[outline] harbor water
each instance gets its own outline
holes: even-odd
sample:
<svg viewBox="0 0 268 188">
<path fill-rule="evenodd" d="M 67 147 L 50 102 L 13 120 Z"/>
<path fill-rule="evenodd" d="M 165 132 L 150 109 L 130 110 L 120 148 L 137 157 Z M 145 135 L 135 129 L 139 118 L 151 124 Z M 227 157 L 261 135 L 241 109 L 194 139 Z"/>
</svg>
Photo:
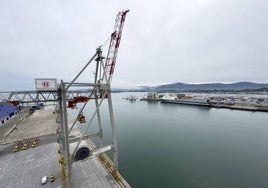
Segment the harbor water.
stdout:
<svg viewBox="0 0 268 188">
<path fill-rule="evenodd" d="M 128 95 L 128 93 L 112 93 L 114 114 L 116 126 L 119 154 L 119 171 L 132 187 L 137 188 L 179 187 L 182 188 L 215 188 L 250 188 L 254 187 L 263 188 L 268 188 L 268 123 L 268 112 L 256 112 L 235 110 L 214 108 L 193 106 L 174 104 L 163 104 L 159 102 L 153 102 L 139 101 L 133 102 L 122 99 Z M 111 138 L 109 127 L 106 125 L 109 121 L 108 116 L 108 105 L 104 103 L 101 108 L 101 112 L 105 141 L 109 142 Z M 89 131 L 92 133 L 96 133 L 96 126 L 93 124 Z M 138 97 L 142 97 L 145 93 L 133 93 Z M 84 110 L 84 115 L 87 115 L 91 109 Z M 69 114 L 74 117 L 74 111 L 70 111 Z M 80 128 L 84 129 L 84 124 L 80 124 Z"/>
</svg>

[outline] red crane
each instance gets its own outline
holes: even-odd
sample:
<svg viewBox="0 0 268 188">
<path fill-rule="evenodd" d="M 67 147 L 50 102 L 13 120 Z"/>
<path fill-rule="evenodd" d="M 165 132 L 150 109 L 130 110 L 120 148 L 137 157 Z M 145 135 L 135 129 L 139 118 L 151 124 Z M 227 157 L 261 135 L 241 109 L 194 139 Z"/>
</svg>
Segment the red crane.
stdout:
<svg viewBox="0 0 268 188">
<path fill-rule="evenodd" d="M 111 84 L 111 81 L 115 66 L 116 62 L 116 60 L 121 39 L 123 28 L 125 22 L 126 14 L 130 11 L 128 10 L 124 10 L 126 11 L 122 11 L 117 14 L 113 32 L 111 35 L 111 38 L 109 47 L 106 60 L 105 67 L 105 71 L 107 76 L 107 83 Z"/>
</svg>

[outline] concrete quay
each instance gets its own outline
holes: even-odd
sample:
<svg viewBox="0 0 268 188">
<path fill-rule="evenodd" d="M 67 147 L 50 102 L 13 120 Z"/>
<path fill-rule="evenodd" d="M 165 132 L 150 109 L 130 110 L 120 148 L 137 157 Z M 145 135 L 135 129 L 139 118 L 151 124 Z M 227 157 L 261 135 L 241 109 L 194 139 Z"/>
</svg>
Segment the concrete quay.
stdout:
<svg viewBox="0 0 268 188">
<path fill-rule="evenodd" d="M 241 96 L 237 97 L 231 96 L 221 97 L 223 96 L 215 96 L 209 98 L 209 102 L 211 107 L 220 108 L 226 108 L 238 110 L 258 111 L 263 111 L 268 112 L 268 98 L 247 97 Z"/>
<path fill-rule="evenodd" d="M 58 137 L 57 130 L 59 125 L 56 121 L 56 116 L 53 107 L 46 107 L 41 110 L 37 110 L 31 115 L 26 113 L 22 114 L 14 119 L 9 125 L 4 125 L 0 127 L 0 138 L 1 142 L 0 147 L 0 187 L 10 188 L 19 187 L 36 188 L 55 187 L 53 188 L 61 187 L 61 175 L 59 165 L 58 145 L 57 142 Z M 73 188 L 107 188 L 130 187 L 124 179 L 122 178 L 125 184 L 116 181 L 97 155 L 74 163 L 72 169 L 73 177 L 72 175 Z M 14 147 L 20 140 L 23 144 L 28 140 L 29 144 L 28 149 L 22 150 L 22 147 L 18 152 L 13 152 Z M 54 182 L 48 181 L 45 185 L 41 185 L 41 179 L 44 175 L 50 177 L 52 174 L 55 178 Z M 39 138 L 39 142 L 36 147 L 32 147 L 31 144 L 36 137 Z M 80 134 L 80 130 L 76 127 L 73 134 Z"/>
<path fill-rule="evenodd" d="M 161 98 L 160 97 L 161 102 L 167 103 L 171 103 L 185 105 L 190 105 L 201 106 L 219 108 L 225 108 L 237 110 L 257 111 L 261 111 L 268 112 L 268 96 L 266 95 L 255 97 L 257 96 L 241 95 L 233 95 L 223 94 L 219 95 L 215 94 L 196 94 L 173 93 L 169 94 L 161 94 L 158 96 L 166 96 Z"/>
</svg>

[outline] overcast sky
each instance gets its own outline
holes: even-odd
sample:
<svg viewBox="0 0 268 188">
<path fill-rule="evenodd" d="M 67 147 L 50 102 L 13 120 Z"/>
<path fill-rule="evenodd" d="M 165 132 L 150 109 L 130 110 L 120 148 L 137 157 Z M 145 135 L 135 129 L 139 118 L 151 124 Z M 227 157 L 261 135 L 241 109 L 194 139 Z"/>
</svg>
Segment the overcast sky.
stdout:
<svg viewBox="0 0 268 188">
<path fill-rule="evenodd" d="M 116 14 L 121 10 L 130 9 L 126 19 L 115 71 L 112 83 L 112 87 L 128 88 L 145 85 L 156 85 L 179 82 L 192 83 L 203 83 L 220 82 L 227 83 L 241 81 L 249 81 L 268 84 L 268 0 L 168 0 L 164 1 L 146 0 L 100 0 L 96 1 L 86 0 L 79 0 L 75 1 L 67 0 L 11 0 L 0 2 L 0 58 L 1 62 L 0 77 L 0 91 L 13 90 L 34 89 L 34 78 L 54 78 L 70 81 L 95 53 L 96 47 L 103 44 L 113 30 Z M 93 71 L 89 71 L 81 79 L 93 76 Z"/>
</svg>

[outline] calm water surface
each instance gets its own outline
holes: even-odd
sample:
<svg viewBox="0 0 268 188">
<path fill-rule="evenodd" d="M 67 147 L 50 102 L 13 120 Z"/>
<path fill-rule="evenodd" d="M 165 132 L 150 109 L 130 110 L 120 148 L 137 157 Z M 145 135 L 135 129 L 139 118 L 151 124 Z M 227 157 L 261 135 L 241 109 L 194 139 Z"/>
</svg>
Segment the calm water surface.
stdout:
<svg viewBox="0 0 268 188">
<path fill-rule="evenodd" d="M 229 188 L 254 188 L 252 187 L 264 188 L 268 188 L 268 126 L 267 122 L 268 118 L 268 113 L 232 110 L 171 104 L 151 103 L 143 101 L 130 102 L 121 98 L 128 96 L 128 93 L 113 94 L 113 99 L 114 113 L 116 125 L 119 151 L 119 169 L 121 173 L 131 186 L 136 188 L 181 187 L 206 188 L 210 187 Z M 101 110 L 104 124 L 108 121 L 107 117 L 108 115 L 107 104 L 103 104 Z M 107 142 L 110 138 L 109 131 L 109 127 L 103 125 Z M 137 96 L 143 96 L 143 93 L 133 93 Z M 95 128 L 94 124 L 90 130 L 93 134 Z"/>
</svg>

